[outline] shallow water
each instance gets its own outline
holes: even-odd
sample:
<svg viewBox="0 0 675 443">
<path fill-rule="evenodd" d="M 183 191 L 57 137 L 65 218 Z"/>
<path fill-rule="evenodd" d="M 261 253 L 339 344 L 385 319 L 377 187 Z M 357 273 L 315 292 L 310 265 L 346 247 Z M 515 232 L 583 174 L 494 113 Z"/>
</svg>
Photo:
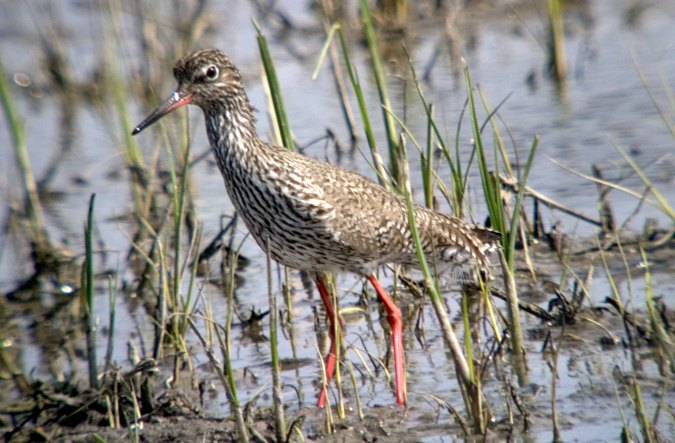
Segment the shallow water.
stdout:
<svg viewBox="0 0 675 443">
<path fill-rule="evenodd" d="M 613 148 L 614 143 L 629 152 L 671 204 L 675 204 L 673 139 L 638 75 L 642 70 L 661 106 L 669 106 L 663 84 L 675 86 L 675 3 L 665 0 L 652 1 L 635 20 L 627 20 L 629 7 L 606 0 L 585 3 L 569 13 L 567 44 L 569 79 L 563 91 L 545 75 L 544 17 L 533 8 L 503 7 L 493 11 L 469 11 L 458 26 L 465 43 L 461 50 L 473 77 L 493 106 L 510 94 L 499 113 L 520 156 L 525 156 L 535 134 L 541 135 L 539 154 L 529 181 L 530 187 L 578 211 L 595 217 L 597 201 L 595 185 L 551 163 L 548 156 L 586 175 L 594 163 L 601 167 L 607 178 L 641 192 L 641 183 Z M 123 137 L 117 118 L 105 118 L 88 102 L 75 103 L 73 129 L 64 134 L 59 101 L 47 92 L 13 85 L 12 92 L 25 123 L 27 144 L 37 179 L 60 157 L 50 188 L 63 194 L 44 205 L 51 236 L 78 253 L 83 250 L 82 230 L 90 194 L 96 192 L 97 235 L 108 254 L 99 264 L 100 270 L 118 271 L 121 278 L 133 278 L 125 268 L 125 255 L 130 245 L 130 227 L 122 216 L 131 210 L 129 183 L 119 149 Z M 325 65 L 316 80 L 310 80 L 324 36 L 316 16 L 301 2 L 280 2 L 280 9 L 293 19 L 297 29 L 276 37 L 262 21 L 274 57 L 292 130 L 304 153 L 374 176 L 359 150 L 366 149 L 363 139 L 352 154 L 330 75 Z M 2 3 L 0 53 L 7 74 L 26 73 L 37 86 L 45 83 L 45 72 L 39 72 L 37 37 L 46 20 L 43 7 L 48 4 L 76 77 L 86 78 L 95 71 L 103 41 L 104 7 L 78 3 L 32 3 L 37 13 L 23 3 Z M 558 384 L 564 439 L 605 440 L 608 423 L 618 427 L 619 419 L 611 378 L 615 365 L 630 373 L 630 357 L 619 348 L 602 352 L 594 336 L 578 346 L 563 347 Z M 411 324 L 406 331 L 411 428 L 425 421 L 425 415 L 436 411 L 427 394 L 433 393 L 461 407 L 452 366 L 430 306 L 423 307 L 428 346 L 425 350 L 413 337 Z M 251 18 L 259 14 L 248 1 L 213 4 L 209 16 L 224 21 L 194 47 L 216 46 L 228 52 L 243 73 L 250 99 L 259 112 L 259 133 L 270 134 L 267 100 L 260 79 L 260 63 Z M 316 293 L 309 298 L 297 275 L 291 274 L 295 345 L 284 337 L 280 344 L 281 357 L 308 363 L 284 372 L 284 384 L 298 387 L 304 405 L 313 403 L 318 379 L 317 348 L 313 309 L 319 304 Z M 437 118 L 452 141 L 466 96 L 461 73 L 444 50 L 423 86 L 427 99 L 435 104 Z M 218 172 L 211 162 L 199 162 L 192 171 L 193 191 L 205 240 L 217 234 L 221 216 L 233 214 Z M 248 339 L 239 327 L 232 361 L 241 380 L 240 395 L 244 401 L 263 389 L 262 403 L 269 402 L 269 345 Z M 24 333 L 35 325 L 27 308 L 7 335 L 13 338 L 23 370 L 45 375 L 57 366 L 76 372 L 86 367 L 47 353 L 34 335 Z M 125 365 L 128 342 L 148 353 L 152 327 L 145 311 L 123 296 L 117 302 L 116 362 Z M 407 62 L 402 56 L 387 65 L 394 112 L 405 117 L 407 127 L 423 142 L 427 122 L 411 82 L 403 80 Z M 252 263 L 241 271 L 242 283 L 237 289 L 237 303 L 242 312 L 267 309 L 266 259 L 251 239 L 245 240 L 241 251 Z M 383 358 L 387 344 L 377 304 L 371 303 L 366 310 L 348 322 L 345 343 Z M 534 401 L 541 411 L 532 438 L 549 440 L 548 424 L 550 372 L 540 352 L 541 341 L 528 341 L 531 381 L 545 388 Z M 413 23 L 404 42 L 421 77 L 438 44 L 446 45 L 441 26 Z M 5 236 L 0 264 L 0 289 L 4 292 L 30 273 L 21 243 Z M 364 50 L 355 44 L 351 52 L 366 90 L 381 149 L 386 149 L 376 94 Z M 364 376 L 359 394 L 367 406 L 394 403 L 391 390 L 380 373 L 374 381 Z M 7 202 L 20 195 L 11 149 L 0 150 L 0 162 L 4 179 L 0 182 Z M 559 213 L 545 212 L 547 226 L 561 219 L 563 231 L 578 239 L 593 235 L 593 227 Z M 610 196 L 618 223 L 630 216 L 638 204 L 635 199 L 615 191 Z M 200 111 L 189 110 L 193 153 L 207 148 Z M 654 277 L 658 293 L 673 301 L 672 265 L 663 264 Z M 340 280 L 343 307 L 357 306 L 361 285 L 348 275 Z M 212 300 L 215 319 L 225 318 L 225 300 L 217 286 L 200 285 L 202 297 Z M 668 226 L 669 221 L 659 211 L 645 204 L 627 226 L 638 231 L 649 216 Z M 610 292 L 604 273 L 597 270 L 591 292 L 591 302 L 598 305 Z M 483 220 L 485 213 L 475 175 L 470 198 L 475 220 Z M 324 135 L 326 127 L 334 130 L 344 151 L 340 156 L 324 142 L 308 143 Z M 108 315 L 106 288 L 102 281 L 97 301 L 101 330 L 105 331 Z M 228 413 L 225 397 L 220 393 L 209 402 L 209 413 L 217 417 Z M 644 307 L 642 273 L 634 271 L 635 306 Z M 149 158 L 160 142 L 145 134 L 137 140 Z M 470 130 L 466 119 L 459 139 L 466 157 L 470 149 Z M 413 187 L 419 189 L 418 159 L 410 152 Z M 445 294 L 452 318 L 459 312 L 456 293 Z M 137 124 L 150 110 L 128 103 Z M 168 96 L 175 84 L 167 67 L 165 87 L 158 95 Z M 197 366 L 207 362 L 196 341 L 192 343 Z M 261 378 L 255 384 L 242 376 L 245 367 Z M 347 359 L 363 371 L 359 358 L 349 349 Z M 645 377 L 656 376 L 657 370 L 648 362 L 643 369 Z M 497 386 L 487 387 L 488 397 L 497 401 L 499 394 Z M 10 147 L 6 123 L 2 119 L 0 133 Z M 284 390 L 286 400 L 293 406 L 295 395 L 291 388 Z M 539 328 L 539 322 L 525 316 L 526 328 Z M 128 44 L 135 36 L 120 33 L 114 37 Z M 130 11 L 119 18 L 124 25 L 134 19 Z M 59 296 L 42 294 L 48 303 L 58 303 Z M 104 355 L 106 343 L 100 336 L 99 355 Z M 240 242 L 247 233 L 241 225 L 237 237 Z M 448 170 L 441 166 L 439 175 L 447 181 Z M 391 41 L 389 47 L 398 52 L 400 41 Z M 628 297 L 627 284 L 620 283 L 623 297 Z M 159 32 L 168 23 L 157 21 Z M 2 204 L 3 219 L 10 207 Z M 440 436 L 428 436 L 428 441 L 439 441 Z"/>
</svg>

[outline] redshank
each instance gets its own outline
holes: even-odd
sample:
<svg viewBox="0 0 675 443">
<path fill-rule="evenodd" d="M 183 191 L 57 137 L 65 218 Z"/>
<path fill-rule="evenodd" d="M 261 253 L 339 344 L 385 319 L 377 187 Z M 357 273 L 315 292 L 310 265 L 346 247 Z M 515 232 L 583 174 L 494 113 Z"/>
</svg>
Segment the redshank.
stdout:
<svg viewBox="0 0 675 443">
<path fill-rule="evenodd" d="M 368 278 L 385 307 L 392 336 L 397 403 L 406 405 L 406 393 L 401 312 L 375 276 L 376 269 L 384 264 L 419 265 L 409 227 L 405 201 L 401 197 L 358 173 L 316 160 L 263 141 L 256 132 L 254 110 L 248 99 L 238 70 L 227 55 L 217 49 L 205 49 L 188 54 L 176 62 L 172 72 L 179 85 L 170 97 L 132 131 L 134 136 L 167 114 L 187 104 L 195 104 L 203 110 L 208 138 L 231 201 L 260 247 L 274 259 L 286 266 L 311 273 L 331 321 L 331 348 L 325 359 L 326 376 L 330 383 L 335 367 L 335 331 L 341 327 L 334 324 L 333 304 L 322 278 L 323 273 L 351 272 Z M 499 234 L 493 231 L 417 205 L 413 211 L 426 255 L 436 268 L 475 275 L 475 271 L 488 272 L 488 255 L 498 247 Z M 326 390 L 322 388 L 318 402 L 319 406 L 325 406 Z"/>
</svg>

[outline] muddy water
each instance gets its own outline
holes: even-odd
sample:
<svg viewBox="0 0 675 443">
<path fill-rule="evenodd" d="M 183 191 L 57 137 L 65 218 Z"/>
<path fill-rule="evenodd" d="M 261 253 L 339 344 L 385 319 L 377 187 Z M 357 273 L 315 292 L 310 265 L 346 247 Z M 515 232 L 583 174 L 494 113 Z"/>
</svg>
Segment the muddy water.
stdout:
<svg viewBox="0 0 675 443">
<path fill-rule="evenodd" d="M 675 4 L 666 0 L 658 0 L 641 10 L 607 0 L 576 6 L 568 15 L 567 57 L 570 77 L 563 89 L 545 75 L 545 22 L 542 10 L 517 6 L 486 10 L 468 10 L 457 25 L 463 42 L 461 50 L 474 80 L 493 106 L 510 95 L 499 111 L 508 150 L 524 157 L 535 133 L 541 136 L 540 152 L 529 182 L 534 189 L 585 214 L 596 216 L 597 192 L 594 185 L 554 164 L 549 157 L 586 175 L 594 163 L 601 167 L 607 178 L 641 192 L 641 184 L 612 146 L 619 145 L 642 167 L 671 204 L 675 204 L 673 174 L 675 142 L 638 75 L 643 72 L 657 101 L 671 113 L 663 85 L 675 86 Z M 39 28 L 47 21 L 42 5 L 34 15 L 24 3 L 5 3 L 0 17 L 2 62 L 8 74 L 25 73 L 36 87 L 11 89 L 25 123 L 26 140 L 35 174 L 40 179 L 53 164 L 58 165 L 49 187 L 61 194 L 44 205 L 51 235 L 78 253 L 83 250 L 82 231 L 89 194 L 97 193 L 97 234 L 106 252 L 99 269 L 116 272 L 124 282 L 130 228 L 121 216 L 131 209 L 128 181 L 120 155 L 121 125 L 114 119 L 104 118 L 86 101 L 74 104 L 72 128 L 64 127 L 60 101 L 41 88 L 46 74 L 37 70 Z M 328 70 L 324 66 L 317 80 L 310 80 L 324 36 L 316 16 L 300 2 L 280 2 L 280 10 L 292 19 L 296 29 L 274 35 L 275 24 L 262 22 L 270 41 L 292 129 L 305 154 L 322 158 L 373 176 L 361 152 L 363 140 L 352 151 Z M 619 347 L 601 351 L 596 334 L 576 330 L 578 341 L 563 347 L 559 363 L 558 396 L 564 438 L 605 441 L 608 427 L 618 428 L 620 421 L 612 376 L 616 366 L 629 373 L 631 360 Z M 444 413 L 437 414 L 432 393 L 460 408 L 461 404 L 453 370 L 431 308 L 422 306 L 427 342 L 419 343 L 411 333 L 417 314 L 411 302 L 406 339 L 410 404 L 406 419 L 425 441 L 436 441 L 446 431 L 430 432 L 433 424 L 453 421 Z M 459 62 L 449 57 L 449 41 L 443 37 L 443 23 L 429 24 L 412 22 L 404 41 L 421 77 L 439 47 L 442 51 L 423 86 L 443 131 L 452 142 L 466 95 Z M 247 1 L 208 5 L 219 24 L 194 47 L 217 46 L 230 54 L 243 73 L 251 101 L 259 111 L 259 133 L 270 135 L 267 100 L 261 84 L 259 58 L 251 18 L 260 14 Z M 313 325 L 318 296 L 306 292 L 298 276 L 292 273 L 293 340 L 282 338 L 280 356 L 296 363 L 284 372 L 285 396 L 292 410 L 313 403 L 318 373 L 316 360 L 318 344 Z M 52 17 L 76 77 L 86 78 L 95 71 L 103 41 L 98 29 L 105 29 L 102 8 L 66 2 L 50 5 Z M 348 318 L 346 335 L 347 357 L 357 368 L 360 394 L 366 406 L 393 404 L 392 393 L 381 372 L 371 380 L 357 356 L 357 351 L 384 358 L 387 342 L 376 303 Z M 236 328 L 234 366 L 241 379 L 240 396 L 245 401 L 262 391 L 261 404 L 269 403 L 269 346 L 246 336 L 243 329 Z M 423 144 L 427 122 L 406 71 L 407 62 L 395 37 L 384 48 L 400 55 L 386 64 L 394 110 Z M 217 170 L 211 162 L 199 162 L 192 171 L 198 216 L 208 240 L 217 233 L 221 217 L 233 213 Z M 66 361 L 62 355 L 46 353 L 30 329 L 34 322 L 28 309 L 6 335 L 13 340 L 22 369 L 44 375 L 56 370 L 77 371 L 85 365 Z M 126 365 L 128 342 L 148 353 L 153 327 L 143 310 L 121 295 L 117 303 L 116 362 Z M 241 271 L 242 283 L 237 290 L 237 303 L 242 312 L 267 309 L 265 258 L 250 238 L 243 243 L 242 252 L 252 263 Z M 533 401 L 536 410 L 534 439 L 549 440 L 551 375 L 537 339 L 528 342 L 531 381 L 543 390 Z M 0 288 L 5 292 L 30 272 L 20 240 L 4 237 L 0 268 Z M 351 51 L 365 88 L 381 148 L 385 150 L 384 135 L 366 53 L 356 44 Z M 6 123 L 0 124 L 5 149 L 0 150 L 5 202 L 20 195 Z M 547 226 L 561 220 L 563 230 L 573 238 L 588 238 L 594 228 L 560 213 L 545 212 Z M 627 299 L 632 288 L 635 306 L 643 307 L 644 283 L 635 259 L 632 281 L 619 280 L 619 288 Z M 618 223 L 628 219 L 639 203 L 633 198 L 615 191 L 610 196 Z M 340 279 L 343 307 L 357 307 L 361 285 L 349 276 Z M 216 319 L 225 318 L 225 304 L 221 288 L 200 284 L 202 297 L 212 302 Z M 669 221 L 650 205 L 643 205 L 627 225 L 638 231 L 649 217 L 666 226 Z M 664 261 L 654 277 L 658 295 L 673 294 L 672 266 Z M 193 149 L 198 153 L 207 147 L 199 110 L 190 109 Z M 597 270 L 591 289 L 591 302 L 598 305 L 610 292 L 604 273 Z M 220 417 L 228 412 L 224 396 L 216 391 L 207 403 L 209 414 Z M 472 217 L 481 221 L 486 214 L 473 176 Z M 106 288 L 102 287 L 97 303 L 102 331 L 106 331 L 108 314 Z M 310 143 L 323 135 L 328 127 L 335 132 L 343 150 L 340 154 L 326 141 Z M 205 357 L 195 341 L 193 347 L 200 376 L 209 379 Z M 466 159 L 470 148 L 469 122 L 465 119 L 459 140 Z M 459 311 L 456 294 L 448 290 L 447 303 L 454 319 Z M 413 186 L 420 189 L 416 155 L 410 155 Z M 656 378 L 656 366 L 647 359 L 642 369 L 645 379 Z M 498 404 L 501 394 L 497 383 L 486 387 L 488 398 Z M 150 110 L 128 103 L 137 122 Z M 155 146 L 148 137 L 138 139 L 149 157 Z M 167 69 L 165 87 L 158 95 L 169 95 L 174 85 Z M 541 323 L 526 317 L 526 329 L 537 329 Z M 122 24 L 134 20 L 131 13 L 121 15 Z M 243 375 L 246 368 L 258 377 L 257 382 Z M 103 355 L 107 341 L 100 337 L 99 355 Z M 561 270 L 548 266 L 554 282 Z M 58 297 L 42 294 L 49 304 L 58 302 Z M 447 181 L 447 168 L 439 165 L 440 176 Z M 241 226 L 236 239 L 243 240 L 247 232 Z M 10 204 L 2 204 L 2 217 L 7 215 Z M 135 36 L 118 34 L 127 44 Z M 301 401 L 296 401 L 293 386 L 299 390 Z"/>
</svg>

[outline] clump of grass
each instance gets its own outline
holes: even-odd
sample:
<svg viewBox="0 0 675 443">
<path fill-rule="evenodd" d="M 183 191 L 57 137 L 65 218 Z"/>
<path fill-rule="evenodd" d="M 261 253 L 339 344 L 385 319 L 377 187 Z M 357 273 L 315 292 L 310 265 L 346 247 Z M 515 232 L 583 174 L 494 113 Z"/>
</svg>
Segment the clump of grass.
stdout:
<svg viewBox="0 0 675 443">
<path fill-rule="evenodd" d="M 523 238 L 523 242 L 527 241 L 526 237 L 521 237 L 520 222 L 522 205 L 527 179 L 532 167 L 539 141 L 536 135 L 529 151 L 527 160 L 518 183 L 518 192 L 510 219 L 507 224 L 507 214 L 504 206 L 499 175 L 489 170 L 486 153 L 482 138 L 473 95 L 473 87 L 469 70 L 465 67 L 465 77 L 473 139 L 483 192 L 487 204 L 490 221 L 494 229 L 502 234 L 502 249 L 499 253 L 508 300 L 509 326 L 512 345 L 513 362 L 521 385 L 527 384 L 523 334 L 520 319 L 514 276 L 515 245 L 518 237 Z M 495 164 L 499 165 L 499 156 L 495 153 Z"/>
<path fill-rule="evenodd" d="M 458 340 L 449 321 L 437 281 L 434 277 L 427 260 L 417 227 L 414 211 L 415 205 L 412 199 L 412 194 L 406 168 L 404 166 L 402 182 L 404 186 L 404 194 L 408 216 L 408 224 L 415 246 L 420 266 L 433 306 L 441 327 L 445 341 L 449 347 L 455 363 L 459 383 L 467 411 L 476 433 L 482 434 L 486 426 L 486 418 L 483 412 L 482 392 L 480 390 L 480 380 L 476 377 L 477 373 L 473 369 L 473 361 L 469 358 L 465 358 Z M 404 147 L 401 152 L 403 156 L 402 165 L 407 165 L 407 158 Z"/>
<path fill-rule="evenodd" d="M 412 82 L 415 86 L 420 100 L 424 108 L 428 120 L 427 132 L 426 153 L 419 152 L 422 158 L 422 173 L 426 203 L 429 208 L 433 198 L 433 185 L 437 183 L 446 197 L 450 196 L 449 201 L 456 217 L 463 218 L 465 205 L 464 198 L 466 190 L 466 177 L 462 170 L 461 165 L 459 137 L 459 126 L 457 133 L 454 156 L 450 152 L 433 116 L 433 107 L 426 100 L 412 60 L 408 53 L 408 63 L 412 78 Z M 437 177 L 432 165 L 432 153 L 437 144 L 450 170 L 451 185 L 449 193 L 445 188 L 442 183 Z"/>
<path fill-rule="evenodd" d="M 664 324 L 665 318 L 660 314 L 656 304 L 651 272 L 651 265 L 648 259 L 646 251 L 641 246 L 640 253 L 645 272 L 645 298 L 648 323 L 650 334 L 661 358 L 667 363 L 662 367 L 667 368 L 665 372 L 675 373 L 675 337 L 672 331 L 669 331 L 667 326 Z"/>
<path fill-rule="evenodd" d="M 617 398 L 617 404 L 623 425 L 621 435 L 629 439 L 635 438 L 621 404 L 622 394 L 627 394 L 644 441 L 654 442 L 661 441 L 656 424 L 659 416 L 660 404 L 656 409 L 652 418 L 650 418 L 642 391 L 641 381 L 637 376 L 642 370 L 641 356 L 637 352 L 645 343 L 653 348 L 662 373 L 661 386 L 662 396 L 669 388 L 675 362 L 675 356 L 673 352 L 675 337 L 667 328 L 655 305 L 651 268 L 646 250 L 640 244 L 639 251 L 642 267 L 644 271 L 646 316 L 644 328 L 640 333 L 633 313 L 629 312 L 622 298 L 614 276 L 610 269 L 608 258 L 602 249 L 600 254 L 612 293 L 611 304 L 618 312 L 622 320 L 626 334 L 632 369 L 631 374 L 625 374 L 617 366 L 613 374 Z M 631 266 L 618 234 L 614 234 L 624 267 L 630 300 L 634 301 Z"/>
<path fill-rule="evenodd" d="M 235 311 L 235 282 L 239 251 L 239 248 L 226 251 L 231 257 L 227 261 L 228 266 L 224 276 L 224 284 L 226 299 L 226 307 L 224 323 L 222 324 L 214 318 L 210 298 L 206 295 L 204 304 L 205 308 L 203 316 L 205 333 L 205 338 L 200 329 L 193 320 L 194 316 L 187 317 L 187 321 L 191 329 L 200 342 L 224 389 L 231 411 L 234 416 L 237 435 L 239 442 L 248 442 L 250 438 L 248 429 L 238 392 L 231 354 L 232 344 L 231 345 L 233 315 Z M 214 348 L 214 336 L 220 350 L 222 362 L 216 357 Z"/>
<path fill-rule="evenodd" d="M 130 99 L 128 93 L 129 89 L 125 83 L 125 66 L 122 59 L 117 56 L 120 51 L 127 48 L 120 48 L 120 35 L 125 35 L 126 31 L 121 25 L 117 18 L 121 12 L 117 4 L 111 3 L 106 5 L 105 14 L 106 27 L 105 27 L 102 56 L 102 64 L 105 70 L 105 90 L 112 95 L 112 102 L 121 130 L 120 135 L 122 139 L 120 143 L 122 153 L 129 175 L 134 206 L 134 213 L 138 216 L 148 219 L 152 219 L 152 211 L 156 210 L 156 194 L 152 188 L 153 184 L 152 179 L 156 172 L 149 167 L 141 149 L 136 140 L 131 134 L 132 127 L 128 106 Z M 141 229 L 137 235 L 141 235 L 145 232 Z M 136 241 L 141 241 L 140 236 Z"/>
<path fill-rule="evenodd" d="M 360 6 L 365 35 L 370 57 L 372 74 L 373 74 L 377 88 L 382 108 L 382 113 L 389 149 L 389 174 L 395 185 L 399 182 L 400 175 L 401 149 L 394 119 L 390 112 L 391 104 L 388 91 L 380 54 L 377 43 L 373 21 L 368 4 L 367 0 L 361 0 Z M 399 186 L 399 192 L 402 192 Z"/>
<path fill-rule="evenodd" d="M 342 52 L 343 61 L 348 75 L 349 80 L 354 92 L 358 105 L 366 138 L 371 155 L 373 164 L 373 168 L 378 178 L 379 183 L 389 189 L 394 190 L 392 182 L 389 174 L 385 168 L 379 149 L 370 117 L 365 96 L 357 73 L 356 66 L 352 63 L 349 51 L 349 47 L 345 39 L 344 34 L 339 24 L 333 24 L 329 31 L 323 48 L 318 59 L 316 67 L 312 77 L 316 78 L 326 54 L 332 43 L 334 36 L 337 35 Z"/>
<path fill-rule="evenodd" d="M 121 64 L 122 59 L 114 55 L 129 50 L 120 46 L 120 41 L 126 41 L 117 37 L 128 32 L 117 19 L 121 13 L 117 5 L 109 4 L 106 12 L 107 26 L 104 35 L 106 48 L 104 52 L 105 66 L 109 73 L 108 89 L 112 92 L 116 114 L 123 132 L 122 151 L 131 182 L 132 198 L 134 205 L 133 217 L 137 225 L 129 258 L 131 262 L 143 264 L 137 290 L 144 298 L 155 298 L 150 314 L 155 321 L 155 338 L 153 356 L 159 359 L 163 354 L 164 339 L 169 339 L 175 351 L 173 355 L 173 381 L 177 384 L 184 362 L 191 368 L 186 336 L 189 329 L 188 319 L 195 313 L 195 285 L 199 261 L 195 259 L 201 238 L 195 219 L 190 186 L 191 146 L 189 140 L 187 126 L 183 121 L 181 136 L 176 137 L 160 123 L 160 135 L 164 141 L 163 146 L 167 146 L 165 153 L 168 174 L 164 175 L 160 165 L 160 148 L 156 149 L 152 159 L 147 159 L 132 135 L 127 104 L 129 100 L 127 87 L 122 80 L 124 70 L 129 67 Z M 136 23 L 139 35 L 147 36 L 147 20 L 142 16 Z M 154 58 L 146 61 L 149 65 L 158 66 L 160 54 L 149 54 Z M 197 21 L 202 11 L 197 6 L 188 14 Z M 191 38 L 192 33 L 181 34 L 176 46 L 187 43 L 182 38 Z M 161 201 L 169 201 L 168 209 L 162 209 Z M 183 24 L 179 23 L 175 31 L 180 34 Z"/>
<path fill-rule="evenodd" d="M 366 125 L 365 132 L 368 139 L 376 170 L 382 181 L 382 176 L 390 176 L 402 186 L 409 189 L 400 189 L 406 197 L 410 211 L 413 206 L 409 188 L 404 138 L 397 134 L 397 123 L 420 151 L 426 205 L 432 206 L 434 185 L 438 184 L 446 195 L 451 195 L 451 204 L 460 217 L 463 212 L 468 173 L 463 171 L 461 165 L 459 135 L 455 142 L 455 153 L 451 154 L 433 116 L 433 107 L 426 102 L 412 62 L 409 57 L 409 63 L 414 83 L 427 115 L 427 140 L 423 150 L 401 120 L 392 112 L 376 43 L 374 27 L 367 6 L 364 1 L 361 5 L 362 20 L 371 61 L 371 68 L 380 96 L 380 103 L 385 115 L 384 123 L 389 143 L 389 153 L 396 161 L 390 161 L 389 171 L 381 173 L 378 154 L 375 143 L 368 138 L 373 131 L 363 106 L 362 117 Z M 516 239 L 522 232 L 519 222 L 526 181 L 537 150 L 538 138 L 534 139 L 526 165 L 519 180 L 520 190 L 512 213 L 508 215 L 503 204 L 498 174 L 489 171 L 486 150 L 482 143 L 481 133 L 482 129 L 478 121 L 470 76 L 466 68 L 465 73 L 468 98 L 468 110 L 472 128 L 475 155 L 477 159 L 484 193 L 487 201 L 491 221 L 495 229 L 505 233 L 503 243 L 505 254 L 504 268 L 505 278 L 510 277 L 510 326 L 516 364 L 521 368 L 517 373 L 524 374 L 523 338 L 519 320 L 517 295 L 513 281 L 513 264 Z M 420 262 L 431 297 L 445 337 L 455 360 L 466 407 L 475 430 L 482 432 L 486 426 L 486 417 L 484 411 L 480 376 L 473 366 L 471 344 L 467 341 L 468 360 L 464 355 L 447 318 L 438 287 L 420 249 Z M 357 99 L 360 103 L 360 85 L 349 57 L 339 24 L 330 28 L 327 40 L 319 60 L 319 66 L 335 33 L 339 35 L 343 49 L 343 56 Z M 432 164 L 432 151 L 439 146 L 451 170 L 452 187 L 451 194 L 447 192 L 438 178 Z M 501 156 L 506 157 L 503 143 L 499 142 Z M 409 226 L 417 236 L 412 218 Z M 499 135 L 493 122 L 495 138 L 499 140 Z M 506 158 L 507 172 L 511 173 L 509 162 Z M 487 121 L 492 122 L 493 111 Z M 523 374 L 520 381 L 525 382 Z"/>
<path fill-rule="evenodd" d="M 140 215 L 136 214 L 141 227 L 151 238 L 152 244 L 148 252 L 144 251 L 141 245 L 134 243 L 135 249 L 145 261 L 147 266 L 143 274 L 145 283 L 157 296 L 156 309 L 151 314 L 156 319 L 155 338 L 153 356 L 158 359 L 162 358 L 164 339 L 169 338 L 175 349 L 174 355 L 173 376 L 175 384 L 180 379 L 180 369 L 183 365 L 184 358 L 191 367 L 190 355 L 187 349 L 186 335 L 188 328 L 188 318 L 192 315 L 195 308 L 194 297 L 194 286 L 199 262 L 196 258 L 201 236 L 197 233 L 192 234 L 186 249 L 183 239 L 183 231 L 190 230 L 185 209 L 188 191 L 189 175 L 189 142 L 186 136 L 183 151 L 180 156 L 181 169 L 179 173 L 173 152 L 168 148 L 170 206 L 160 219 L 159 230 L 155 229 L 150 222 Z M 190 270 L 186 286 L 184 280 L 189 262 Z"/>
</svg>

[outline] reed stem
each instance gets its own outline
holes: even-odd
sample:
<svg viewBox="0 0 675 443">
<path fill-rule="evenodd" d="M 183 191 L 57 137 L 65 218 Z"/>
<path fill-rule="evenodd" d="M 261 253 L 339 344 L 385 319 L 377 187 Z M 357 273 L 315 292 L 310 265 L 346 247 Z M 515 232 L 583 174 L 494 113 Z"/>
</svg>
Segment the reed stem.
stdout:
<svg viewBox="0 0 675 443">
<path fill-rule="evenodd" d="M 89 380 L 90 388 L 94 390 L 98 389 L 98 378 L 96 348 L 96 317 L 94 311 L 94 281 L 93 226 L 93 216 L 96 193 L 90 196 L 87 222 L 84 229 L 85 241 L 85 261 L 83 286 L 84 290 L 84 300 L 86 323 L 86 334 Z"/>
</svg>

